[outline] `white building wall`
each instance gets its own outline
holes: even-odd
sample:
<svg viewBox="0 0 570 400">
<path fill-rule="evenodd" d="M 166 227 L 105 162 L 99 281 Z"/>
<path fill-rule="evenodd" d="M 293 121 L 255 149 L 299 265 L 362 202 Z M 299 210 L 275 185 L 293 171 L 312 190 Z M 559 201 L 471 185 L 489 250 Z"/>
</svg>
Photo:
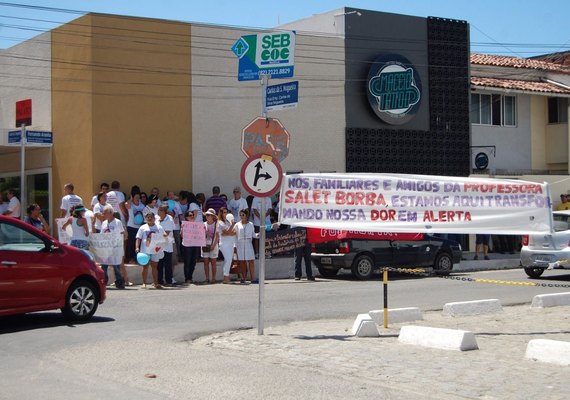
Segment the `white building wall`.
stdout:
<svg viewBox="0 0 570 400">
<path fill-rule="evenodd" d="M 516 94 L 517 109 L 516 127 L 506 127 L 472 124 L 472 146 L 496 146 L 496 155 L 494 159 L 489 153 L 490 167 L 500 170 L 516 171 L 520 173 L 524 171 L 528 172 L 532 169 L 531 144 L 531 133 L 530 118 L 531 114 L 530 105 L 530 95 Z M 474 148 L 471 152 L 475 154 L 481 151 L 485 151 L 485 149 Z M 478 90 L 477 93 L 485 93 Z"/>
<path fill-rule="evenodd" d="M 259 82 L 237 82 L 238 60 L 230 50 L 233 43 L 243 35 L 256 32 L 208 26 L 192 25 L 192 144 L 193 192 L 205 192 L 209 197 L 212 185 L 219 185 L 224 193 L 231 197 L 232 188 L 240 184 L 240 170 L 247 157 L 241 152 L 242 129 L 261 113 L 261 88 Z M 270 112 L 269 116 L 279 119 L 290 134 L 290 150 L 288 158 L 282 162 L 283 171 L 345 171 L 345 149 L 344 44 L 342 39 L 297 35 L 295 55 L 295 76 L 290 79 L 270 80 L 269 85 L 299 80 L 299 106 L 294 109 Z"/>
<path fill-rule="evenodd" d="M 2 133 L 0 137 L 0 145 L 7 143 L 7 132 L 15 129 L 15 103 L 20 100 L 27 99 L 32 99 L 32 124 L 31 129 L 51 131 L 51 33 L 48 32 L 5 50 L 0 51 L 0 65 L 2 65 L 0 76 L 0 128 Z"/>
</svg>

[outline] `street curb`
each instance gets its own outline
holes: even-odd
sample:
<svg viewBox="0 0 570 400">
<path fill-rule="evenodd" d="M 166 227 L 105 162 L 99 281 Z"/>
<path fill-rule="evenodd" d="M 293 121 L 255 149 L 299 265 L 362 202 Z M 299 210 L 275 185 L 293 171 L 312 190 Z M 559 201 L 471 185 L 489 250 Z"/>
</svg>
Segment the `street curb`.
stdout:
<svg viewBox="0 0 570 400">
<path fill-rule="evenodd" d="M 388 309 L 388 319 L 389 323 L 399 323 L 415 321 L 419 320 L 423 320 L 423 316 L 421 310 L 416 307 L 412 307 L 408 308 Z M 368 314 L 377 325 L 383 325 L 384 317 L 384 310 L 371 310 Z"/>
<path fill-rule="evenodd" d="M 560 293 L 537 295 L 532 300 L 531 308 L 543 308 L 561 306 L 570 306 L 570 292 L 564 292 Z"/>
<path fill-rule="evenodd" d="M 448 315 L 453 317 L 458 316 L 478 315 L 483 314 L 501 312 L 503 311 L 500 301 L 497 299 L 487 299 L 481 300 L 446 303 L 443 308 L 443 314 Z"/>
<path fill-rule="evenodd" d="M 528 342 L 527 349 L 526 348 L 525 358 L 542 362 L 566 366 L 570 366 L 570 342 L 558 341 L 546 339 L 535 339 Z"/>
<path fill-rule="evenodd" d="M 448 329 L 444 328 L 436 328 L 421 326 L 403 326 L 400 331 L 400 334 L 398 339 L 400 343 L 408 344 L 445 350 L 466 351 L 479 349 L 474 333 L 470 331 Z"/>
</svg>

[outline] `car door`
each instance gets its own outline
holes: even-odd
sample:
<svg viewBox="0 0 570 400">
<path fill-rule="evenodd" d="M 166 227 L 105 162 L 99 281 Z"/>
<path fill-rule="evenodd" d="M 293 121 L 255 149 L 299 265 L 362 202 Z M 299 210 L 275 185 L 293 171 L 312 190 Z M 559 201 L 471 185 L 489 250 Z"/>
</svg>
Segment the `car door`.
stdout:
<svg viewBox="0 0 570 400">
<path fill-rule="evenodd" d="M 370 250 L 374 255 L 375 265 L 378 267 L 393 266 L 393 250 L 390 241 L 386 240 L 362 240 L 358 241 L 363 249 Z"/>
<path fill-rule="evenodd" d="M 433 253 L 433 249 L 429 242 L 425 240 L 408 240 L 410 241 L 402 240 L 393 241 L 394 253 L 394 261 L 397 266 L 403 266 L 410 267 L 430 265 L 431 254 Z"/>
<path fill-rule="evenodd" d="M 33 228 L 5 220 L 0 220 L 0 309 L 13 309 L 22 307 L 39 306 L 53 303 L 57 301 L 62 287 L 62 274 L 60 262 L 58 255 L 50 251 L 48 240 L 33 232 Z"/>
</svg>

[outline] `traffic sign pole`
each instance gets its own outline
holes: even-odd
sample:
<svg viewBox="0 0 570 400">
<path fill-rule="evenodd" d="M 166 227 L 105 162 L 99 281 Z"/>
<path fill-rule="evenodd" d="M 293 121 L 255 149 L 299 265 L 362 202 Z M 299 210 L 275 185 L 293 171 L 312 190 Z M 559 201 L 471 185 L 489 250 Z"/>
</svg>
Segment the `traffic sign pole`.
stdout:
<svg viewBox="0 0 570 400">
<path fill-rule="evenodd" d="M 261 75 L 262 94 L 261 99 L 262 97 L 261 104 L 261 115 L 265 118 L 267 118 L 267 111 L 266 104 L 267 92 L 268 82 L 270 78 L 270 75 Z"/>
<path fill-rule="evenodd" d="M 260 232 L 259 255 L 259 260 L 258 283 L 259 288 L 258 301 L 258 335 L 264 335 L 264 293 L 265 271 L 265 263 L 266 259 L 265 254 L 265 242 L 266 238 L 265 223 L 265 198 L 262 198 L 260 210 Z M 267 119 L 266 99 L 268 83 L 270 76 L 265 74 L 261 76 L 261 82 L 262 92 L 261 105 L 262 116 Z"/>
<path fill-rule="evenodd" d="M 265 271 L 265 242 L 266 238 L 265 219 L 266 209 L 265 198 L 262 198 L 260 210 L 260 227 L 259 258 L 260 262 L 258 276 L 259 293 L 258 300 L 258 335 L 264 335 L 264 293 Z"/>
<path fill-rule="evenodd" d="M 25 157 L 26 135 L 26 130 L 25 123 L 21 123 L 21 148 L 20 181 L 20 219 L 24 220 L 24 215 L 25 215 L 24 211 L 26 208 L 25 204 L 26 194 L 25 169 Z"/>
</svg>

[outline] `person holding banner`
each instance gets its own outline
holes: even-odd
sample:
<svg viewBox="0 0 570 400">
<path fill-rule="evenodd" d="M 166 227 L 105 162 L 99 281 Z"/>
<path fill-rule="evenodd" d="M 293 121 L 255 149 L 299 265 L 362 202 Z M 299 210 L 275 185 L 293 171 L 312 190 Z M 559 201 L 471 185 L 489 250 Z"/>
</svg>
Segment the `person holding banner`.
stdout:
<svg viewBox="0 0 570 400">
<path fill-rule="evenodd" d="M 218 216 L 219 223 L 218 232 L 220 239 L 220 249 L 224 258 L 223 271 L 223 283 L 226 284 L 230 283 L 230 270 L 233 258 L 234 250 L 236 239 L 235 223 L 233 215 L 228 210 L 226 207 L 221 207 Z"/>
<path fill-rule="evenodd" d="M 219 240 L 219 235 L 217 229 L 218 223 L 214 208 L 210 208 L 205 212 L 206 220 L 204 224 L 206 231 L 206 245 L 202 247 L 201 254 L 204 264 L 204 271 L 205 279 L 204 283 L 208 284 L 211 283 L 216 283 L 217 267 L 217 259 L 219 252 L 218 244 Z M 211 270 L 210 266 L 211 263 Z"/>
<path fill-rule="evenodd" d="M 143 224 L 139 229 L 136 236 L 136 253 L 141 252 L 147 254 L 150 258 L 150 263 L 154 289 L 163 289 L 163 286 L 159 284 L 157 266 L 158 262 L 163 256 L 162 245 L 163 245 L 165 233 L 163 228 L 155 222 L 155 214 L 150 210 L 145 216 L 146 224 Z M 146 284 L 148 276 L 148 270 L 149 264 L 143 266 L 142 273 L 142 288 L 147 288 Z"/>
<path fill-rule="evenodd" d="M 181 227 L 181 237 L 183 250 L 184 266 L 185 283 L 189 284 L 193 282 L 193 274 L 195 269 L 197 257 L 201 246 L 206 244 L 204 227 L 203 222 L 196 222 L 196 213 L 190 210 L 185 213 L 185 221 L 182 222 Z"/>
<path fill-rule="evenodd" d="M 236 245 L 237 254 L 239 262 L 245 262 L 246 268 L 241 283 L 245 283 L 245 278 L 247 274 L 247 269 L 249 269 L 250 275 L 251 283 L 259 283 L 255 278 L 255 268 L 254 264 L 255 254 L 252 241 L 256 235 L 253 223 L 249 222 L 249 209 L 243 209 L 239 212 L 240 220 L 235 226 L 237 240 Z"/>
<path fill-rule="evenodd" d="M 114 270 L 115 280 L 115 287 L 118 289 L 125 289 L 125 284 L 120 269 L 124 253 L 122 245 L 113 248 L 113 254 L 101 263 L 101 266 L 105 274 L 105 284 L 108 285 L 108 268 L 110 264 Z M 122 222 L 114 216 L 114 208 L 110 204 L 106 204 L 103 209 L 104 220 L 101 224 L 101 233 L 105 235 L 111 234 L 112 235 L 120 235 L 121 239 L 120 244 L 124 241 L 125 231 Z"/>
<path fill-rule="evenodd" d="M 88 222 L 85 217 L 86 208 L 81 204 L 72 207 L 70 211 L 72 215 L 67 221 L 63 224 L 62 229 L 64 229 L 71 224 L 72 232 L 70 245 L 76 247 L 80 249 L 88 250 L 89 248 L 88 235 L 89 237 L 89 226 Z"/>
</svg>

